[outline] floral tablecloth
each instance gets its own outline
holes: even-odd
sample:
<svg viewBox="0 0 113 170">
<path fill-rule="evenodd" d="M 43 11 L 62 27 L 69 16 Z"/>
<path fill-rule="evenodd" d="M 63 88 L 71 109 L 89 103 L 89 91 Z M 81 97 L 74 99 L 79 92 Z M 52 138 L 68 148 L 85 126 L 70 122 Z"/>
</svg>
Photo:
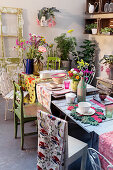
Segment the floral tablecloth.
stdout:
<svg viewBox="0 0 113 170">
<path fill-rule="evenodd" d="M 29 104 L 34 103 L 35 103 L 36 98 L 35 89 L 35 84 L 42 82 L 47 82 L 48 80 L 47 79 L 43 80 L 41 80 L 39 76 L 36 76 L 32 74 L 29 75 L 25 73 L 19 73 L 18 76 L 18 82 L 20 86 L 22 86 L 23 89 L 29 92 L 29 96 L 28 103 L 31 103 Z"/>
</svg>

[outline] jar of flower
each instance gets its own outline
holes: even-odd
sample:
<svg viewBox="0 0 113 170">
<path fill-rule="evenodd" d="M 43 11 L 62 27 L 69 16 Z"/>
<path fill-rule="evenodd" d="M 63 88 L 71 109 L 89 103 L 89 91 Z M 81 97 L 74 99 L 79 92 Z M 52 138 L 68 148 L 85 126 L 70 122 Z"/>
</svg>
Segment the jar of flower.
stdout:
<svg viewBox="0 0 113 170">
<path fill-rule="evenodd" d="M 78 69 L 74 68 L 72 68 L 68 73 L 68 74 L 70 78 L 71 80 L 72 78 L 71 84 L 71 88 L 73 92 L 77 92 L 77 87 L 82 75 L 83 75 L 83 72 Z"/>
</svg>

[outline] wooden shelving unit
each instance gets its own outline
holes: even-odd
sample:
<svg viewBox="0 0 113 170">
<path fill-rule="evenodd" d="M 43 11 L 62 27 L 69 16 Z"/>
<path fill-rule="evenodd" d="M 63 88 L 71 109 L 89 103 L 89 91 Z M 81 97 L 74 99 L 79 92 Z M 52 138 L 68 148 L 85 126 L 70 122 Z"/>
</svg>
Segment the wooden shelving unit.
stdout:
<svg viewBox="0 0 113 170">
<path fill-rule="evenodd" d="M 106 36 L 102 34 L 101 32 L 101 28 L 106 28 L 104 27 L 113 28 L 113 12 L 105 12 L 104 9 L 104 5 L 109 1 L 107 0 L 86 0 L 86 13 L 85 11 L 86 16 L 85 23 L 85 27 L 87 24 L 96 23 L 97 23 L 97 29 L 98 31 L 96 32 L 99 32 L 95 35 L 99 35 Z M 95 6 L 95 9 L 93 13 L 89 13 L 89 2 L 90 4 Z M 85 29 L 84 33 L 87 34 L 92 34 L 91 32 L 87 32 Z M 106 35 L 109 36 L 113 35 L 113 33 L 110 33 L 110 35 Z M 111 2 L 110 0 L 109 3 Z"/>
</svg>

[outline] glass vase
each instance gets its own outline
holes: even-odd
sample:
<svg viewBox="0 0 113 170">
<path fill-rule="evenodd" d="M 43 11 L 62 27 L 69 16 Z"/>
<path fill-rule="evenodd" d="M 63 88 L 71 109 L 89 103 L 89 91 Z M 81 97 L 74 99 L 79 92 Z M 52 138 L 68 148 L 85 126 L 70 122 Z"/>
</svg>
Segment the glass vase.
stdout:
<svg viewBox="0 0 113 170">
<path fill-rule="evenodd" d="M 73 81 L 72 79 L 71 84 L 71 88 L 73 92 L 77 92 L 77 88 L 79 81 Z"/>
</svg>

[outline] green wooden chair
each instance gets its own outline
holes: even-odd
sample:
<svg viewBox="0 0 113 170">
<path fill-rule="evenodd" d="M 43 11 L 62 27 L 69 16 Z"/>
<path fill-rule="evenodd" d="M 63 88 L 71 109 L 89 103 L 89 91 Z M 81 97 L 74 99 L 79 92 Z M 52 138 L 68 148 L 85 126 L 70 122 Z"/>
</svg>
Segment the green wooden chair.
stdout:
<svg viewBox="0 0 113 170">
<path fill-rule="evenodd" d="M 57 57 L 48 57 L 47 60 L 47 69 L 48 71 L 50 67 L 52 69 L 55 70 L 57 69 L 57 62 L 58 64 L 58 69 L 61 69 L 60 68 L 61 62 L 61 58 Z"/>
<path fill-rule="evenodd" d="M 24 141 L 24 136 L 32 135 L 37 134 L 37 131 L 29 133 L 24 133 L 24 123 L 27 123 L 28 122 L 37 120 L 37 114 L 38 110 L 42 110 L 48 112 L 41 104 L 37 103 L 25 105 L 23 105 L 23 92 L 22 87 L 17 84 L 18 83 L 13 82 L 14 86 L 14 118 L 15 134 L 15 138 L 17 138 L 17 135 L 18 125 L 20 125 L 21 131 L 21 148 L 23 151 Z"/>
</svg>

